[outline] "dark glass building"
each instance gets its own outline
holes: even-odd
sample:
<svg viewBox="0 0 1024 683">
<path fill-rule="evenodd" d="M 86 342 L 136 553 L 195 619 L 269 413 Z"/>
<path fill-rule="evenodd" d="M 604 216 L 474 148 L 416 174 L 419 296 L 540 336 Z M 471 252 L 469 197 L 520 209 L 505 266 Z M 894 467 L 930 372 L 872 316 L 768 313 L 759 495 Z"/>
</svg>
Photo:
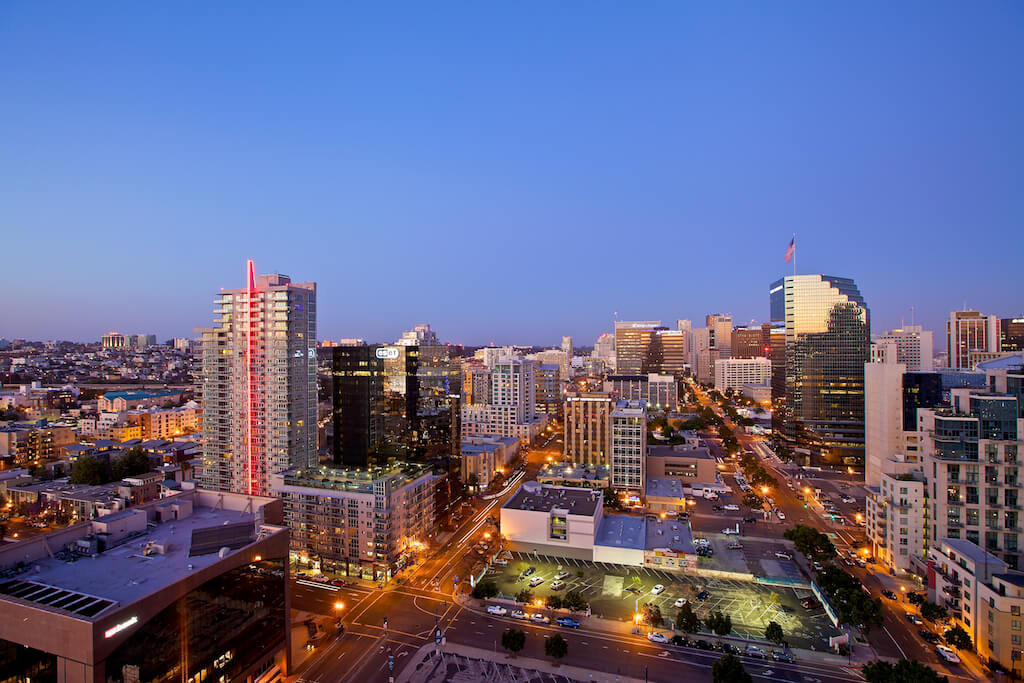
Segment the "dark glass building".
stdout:
<svg viewBox="0 0 1024 683">
<path fill-rule="evenodd" d="M 432 346 L 372 345 L 334 347 L 331 361 L 333 411 L 332 416 L 333 435 L 332 452 L 334 464 L 338 466 L 366 467 L 373 464 L 382 465 L 390 459 L 421 461 L 439 456 L 457 454 L 459 442 L 459 399 L 461 380 L 457 357 L 453 357 L 452 347 L 436 345 Z"/>
<path fill-rule="evenodd" d="M 864 460 L 864 364 L 870 357 L 870 319 L 868 309 L 853 280 L 825 275 L 797 275 L 784 277 L 770 285 L 771 321 L 785 324 L 785 384 L 777 418 L 781 437 L 799 453 L 821 462 L 862 467 Z"/>
<path fill-rule="evenodd" d="M 917 408 L 930 408 L 938 406 L 943 403 L 943 391 L 941 375 L 937 373 L 919 372 L 908 372 L 903 375 L 902 381 L 903 393 L 902 410 L 903 431 L 917 431 Z"/>
</svg>

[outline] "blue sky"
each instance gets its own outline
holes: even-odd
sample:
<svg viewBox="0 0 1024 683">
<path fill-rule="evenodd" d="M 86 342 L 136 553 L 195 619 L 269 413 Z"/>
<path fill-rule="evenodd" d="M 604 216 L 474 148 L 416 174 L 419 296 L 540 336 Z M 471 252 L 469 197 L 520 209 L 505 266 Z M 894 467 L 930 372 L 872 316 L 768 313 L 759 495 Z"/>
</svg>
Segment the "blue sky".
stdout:
<svg viewBox="0 0 1024 683">
<path fill-rule="evenodd" d="M 214 293 L 243 283 L 244 261 L 319 284 L 319 337 L 389 340 L 418 322 L 430 322 L 445 341 L 554 344 L 565 333 L 586 345 L 614 319 L 702 319 L 705 312 L 732 312 L 737 321 L 767 319 L 768 282 L 790 271 L 781 258 L 792 233 L 798 233 L 798 270 L 853 277 L 869 303 L 875 331 L 896 326 L 911 310 L 943 340 L 943 319 L 963 304 L 1005 316 L 1024 310 L 1020 270 L 1024 233 L 1024 80 L 1020 76 L 1024 6 L 1017 2 L 685 3 L 172 3 L 7 3 L 0 5 L 0 245 L 0 337 L 92 339 L 111 329 L 179 337 L 210 323 Z"/>
</svg>

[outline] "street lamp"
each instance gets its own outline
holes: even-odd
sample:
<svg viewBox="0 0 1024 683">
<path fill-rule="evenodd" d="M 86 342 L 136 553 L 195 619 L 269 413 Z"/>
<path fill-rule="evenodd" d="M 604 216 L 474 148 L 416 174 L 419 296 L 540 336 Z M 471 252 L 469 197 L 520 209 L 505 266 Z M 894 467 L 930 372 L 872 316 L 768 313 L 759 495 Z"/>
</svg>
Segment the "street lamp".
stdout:
<svg viewBox="0 0 1024 683">
<path fill-rule="evenodd" d="M 769 490 L 767 486 L 763 486 L 761 490 L 762 494 L 766 494 L 770 491 Z"/>
</svg>

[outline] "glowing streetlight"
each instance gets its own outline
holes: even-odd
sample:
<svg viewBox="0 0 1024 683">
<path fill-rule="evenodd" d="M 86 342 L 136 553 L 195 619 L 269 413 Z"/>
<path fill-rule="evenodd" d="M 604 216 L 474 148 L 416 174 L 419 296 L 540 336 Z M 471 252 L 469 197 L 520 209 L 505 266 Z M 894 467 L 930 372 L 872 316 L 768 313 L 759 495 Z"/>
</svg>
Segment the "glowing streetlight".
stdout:
<svg viewBox="0 0 1024 683">
<path fill-rule="evenodd" d="M 769 490 L 767 486 L 763 486 L 761 490 L 762 494 L 766 494 L 770 491 Z"/>
<path fill-rule="evenodd" d="M 334 603 L 334 609 L 339 611 L 345 608 L 343 602 L 339 601 Z"/>
<path fill-rule="evenodd" d="M 662 512 L 660 515 L 661 520 L 666 518 L 666 513 Z"/>
<path fill-rule="evenodd" d="M 485 532 L 484 534 L 484 538 L 489 540 L 491 537 L 491 533 L 489 532 Z"/>
</svg>

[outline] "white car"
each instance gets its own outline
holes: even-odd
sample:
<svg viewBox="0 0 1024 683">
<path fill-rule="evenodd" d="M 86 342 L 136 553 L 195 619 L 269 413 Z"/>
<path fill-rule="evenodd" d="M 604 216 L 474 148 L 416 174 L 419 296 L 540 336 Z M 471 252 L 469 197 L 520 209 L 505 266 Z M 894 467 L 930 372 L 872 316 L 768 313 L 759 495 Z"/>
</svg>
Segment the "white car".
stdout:
<svg viewBox="0 0 1024 683">
<path fill-rule="evenodd" d="M 658 584 L 652 588 L 652 594 L 657 595 L 661 594 L 665 589 L 664 585 Z"/>
<path fill-rule="evenodd" d="M 786 517 L 785 513 L 780 510 L 776 511 L 777 518 L 784 521 Z"/>
<path fill-rule="evenodd" d="M 564 581 L 556 580 L 550 586 L 551 590 L 556 591 L 563 589 L 566 585 Z"/>
<path fill-rule="evenodd" d="M 510 616 L 514 619 L 524 620 L 528 618 L 522 610 L 516 609 L 511 612 Z"/>
<path fill-rule="evenodd" d="M 779 559 L 792 560 L 793 558 L 792 554 L 786 552 L 780 551 L 775 552 L 775 557 Z"/>
<path fill-rule="evenodd" d="M 529 582 L 529 587 L 536 587 L 540 585 L 546 581 L 541 577 L 537 576 L 532 578 Z"/>
<path fill-rule="evenodd" d="M 683 607 L 686 603 L 686 599 L 684 598 L 677 598 L 674 603 L 674 608 L 679 608 Z"/>
<path fill-rule="evenodd" d="M 738 530 L 734 528 L 724 528 L 722 531 L 723 534 L 728 535 L 732 535 L 739 534 Z"/>
<path fill-rule="evenodd" d="M 942 657 L 947 663 L 960 664 L 960 659 L 954 650 L 944 645 L 937 645 L 936 650 L 940 657 Z"/>
<path fill-rule="evenodd" d="M 647 639 L 652 642 L 661 644 L 665 644 L 669 643 L 669 638 L 664 634 L 660 632 L 652 631 L 647 635 Z"/>
<path fill-rule="evenodd" d="M 724 506 L 724 510 L 729 511 L 737 511 L 739 510 L 739 506 L 734 504 L 728 504 Z"/>
<path fill-rule="evenodd" d="M 562 570 L 557 573 L 556 574 L 554 578 L 557 580 L 565 579 L 568 575 L 569 577 L 569 572 L 565 570 Z"/>
<path fill-rule="evenodd" d="M 532 623 L 545 624 L 545 625 L 550 624 L 550 617 L 537 613 L 530 615 L 529 619 Z"/>
<path fill-rule="evenodd" d="M 492 615 L 501 616 L 505 616 L 508 614 L 508 610 L 504 607 L 496 605 L 491 605 L 487 607 L 487 612 Z"/>
</svg>

